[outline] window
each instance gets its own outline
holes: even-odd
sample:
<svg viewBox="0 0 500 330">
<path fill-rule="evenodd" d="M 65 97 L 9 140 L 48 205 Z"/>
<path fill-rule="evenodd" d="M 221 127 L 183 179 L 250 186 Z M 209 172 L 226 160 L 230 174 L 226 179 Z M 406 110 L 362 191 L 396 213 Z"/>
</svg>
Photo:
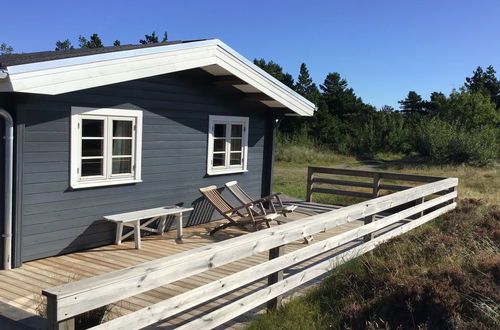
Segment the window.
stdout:
<svg viewBox="0 0 500 330">
<path fill-rule="evenodd" d="M 108 109 L 97 109 L 73 107 L 71 121 L 71 188 L 80 188 L 141 182 L 142 111 L 134 110 Z"/>
<path fill-rule="evenodd" d="M 248 117 L 209 116 L 209 123 L 208 157 L 207 172 L 210 175 L 244 172 L 247 170 L 247 156 L 248 124 Z"/>
</svg>

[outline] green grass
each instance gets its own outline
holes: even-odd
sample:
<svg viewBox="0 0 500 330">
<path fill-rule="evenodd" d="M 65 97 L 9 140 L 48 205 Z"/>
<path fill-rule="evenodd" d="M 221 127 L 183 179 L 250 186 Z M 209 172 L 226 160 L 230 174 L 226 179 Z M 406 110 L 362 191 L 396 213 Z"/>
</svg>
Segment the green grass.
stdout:
<svg viewBox="0 0 500 330">
<path fill-rule="evenodd" d="M 459 177 L 460 181 L 458 208 L 444 216 L 380 246 L 374 251 L 342 265 L 320 285 L 289 301 L 279 310 L 264 314 L 250 324 L 249 329 L 398 329 L 431 328 L 440 329 L 488 329 L 500 327 L 500 228 L 499 194 L 500 180 L 497 167 L 477 168 L 466 166 L 433 166 L 396 155 L 377 155 L 373 161 L 362 161 L 349 157 L 323 154 L 326 152 L 308 148 L 307 157 L 297 155 L 297 162 L 292 158 L 277 158 L 275 169 L 274 190 L 301 198 L 305 197 L 307 165 L 318 165 L 383 170 L 409 173 Z M 328 197 L 317 194 L 316 201 L 333 202 Z M 279 150 L 285 154 L 290 150 Z M 309 163 L 303 159 L 311 159 Z"/>
</svg>

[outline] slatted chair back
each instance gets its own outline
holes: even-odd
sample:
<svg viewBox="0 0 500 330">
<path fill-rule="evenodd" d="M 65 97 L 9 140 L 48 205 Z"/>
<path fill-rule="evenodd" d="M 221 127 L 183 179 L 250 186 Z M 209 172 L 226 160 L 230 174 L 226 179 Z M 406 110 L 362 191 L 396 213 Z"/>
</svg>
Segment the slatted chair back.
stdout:
<svg viewBox="0 0 500 330">
<path fill-rule="evenodd" d="M 225 185 L 236 198 L 243 204 L 247 204 L 253 202 L 253 199 L 239 186 L 237 181 L 230 181 L 225 184 Z"/>
<path fill-rule="evenodd" d="M 234 207 L 229 204 L 225 198 L 220 194 L 215 185 L 214 185 L 198 189 L 202 195 L 206 198 L 209 203 L 213 205 L 215 209 L 223 215 L 233 212 Z"/>
</svg>

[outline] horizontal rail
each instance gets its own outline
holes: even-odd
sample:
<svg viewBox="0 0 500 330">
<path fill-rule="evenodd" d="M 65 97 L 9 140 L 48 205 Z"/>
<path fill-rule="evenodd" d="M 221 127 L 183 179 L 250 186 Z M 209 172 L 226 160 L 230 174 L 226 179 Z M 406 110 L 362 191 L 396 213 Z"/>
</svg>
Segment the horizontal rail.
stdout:
<svg viewBox="0 0 500 330">
<path fill-rule="evenodd" d="M 229 263 L 301 239 L 305 236 L 315 234 L 345 223 L 366 217 L 429 195 L 455 187 L 459 181 L 454 178 L 449 178 L 370 200 L 321 214 L 227 240 L 135 266 L 52 288 L 42 291 L 50 300 L 57 302 L 53 317 L 58 322 L 68 319 L 74 316 L 173 282 Z"/>
<path fill-rule="evenodd" d="M 398 185 L 386 184 L 380 184 L 379 187 L 379 189 L 390 190 L 396 191 L 400 191 L 405 190 L 413 188 L 411 187 Z"/>
<path fill-rule="evenodd" d="M 348 169 L 325 167 L 316 167 L 308 167 L 315 173 L 335 174 L 348 176 L 367 177 L 373 178 L 377 173 L 382 178 L 395 180 L 412 181 L 427 183 L 429 183 L 445 179 L 447 177 L 417 175 L 411 174 L 407 174 L 391 172 L 382 172 L 359 170 Z"/>
<path fill-rule="evenodd" d="M 372 188 L 373 184 L 369 182 L 360 182 L 343 180 L 331 179 L 319 177 L 320 178 L 312 178 L 312 182 L 315 183 L 322 183 L 336 185 L 350 186 L 357 187 Z"/>
<path fill-rule="evenodd" d="M 347 196 L 358 197 L 367 198 L 371 198 L 372 194 L 368 193 L 353 191 L 340 190 L 336 189 L 318 188 L 312 188 L 311 191 L 312 192 L 320 193 L 331 194 Z"/>
</svg>

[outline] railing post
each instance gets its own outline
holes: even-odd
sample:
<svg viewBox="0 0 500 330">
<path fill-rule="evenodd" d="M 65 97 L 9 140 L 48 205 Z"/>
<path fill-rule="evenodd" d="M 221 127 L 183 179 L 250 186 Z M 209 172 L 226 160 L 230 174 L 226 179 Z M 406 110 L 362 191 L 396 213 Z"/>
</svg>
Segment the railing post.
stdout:
<svg viewBox="0 0 500 330">
<path fill-rule="evenodd" d="M 380 181 L 381 177 L 380 173 L 374 173 L 373 177 L 372 198 L 376 198 L 379 196 L 380 186 Z M 364 224 L 368 224 L 374 221 L 375 221 L 375 214 L 374 214 L 364 218 Z M 370 241 L 373 237 L 373 233 L 371 233 L 364 236 L 364 241 L 366 242 Z"/>
<path fill-rule="evenodd" d="M 57 298 L 54 296 L 47 296 L 47 308 L 48 330 L 75 330 L 75 319 L 73 318 L 62 321 L 57 322 Z"/>
<path fill-rule="evenodd" d="M 425 197 L 422 197 L 418 199 L 415 202 L 415 206 L 416 206 L 425 202 Z M 424 211 L 423 210 L 417 214 L 415 218 L 418 218 L 423 216 L 424 215 Z"/>
<path fill-rule="evenodd" d="M 452 192 L 454 192 L 458 190 L 458 186 L 459 185 L 455 186 L 449 189 L 450 194 Z M 450 202 L 450 204 L 452 204 L 456 202 L 456 198 L 453 198 Z"/>
<path fill-rule="evenodd" d="M 271 260 L 284 255 L 285 249 L 285 245 L 283 245 L 269 250 L 269 260 Z M 284 274 L 283 270 L 279 271 L 268 276 L 268 285 L 274 284 L 283 280 Z M 276 309 L 281 306 L 282 298 L 281 295 L 272 299 L 267 302 L 267 309 L 272 310 Z"/>
<path fill-rule="evenodd" d="M 308 167 L 307 180 L 307 184 L 306 201 L 308 202 L 312 202 L 312 181 L 314 173 L 312 167 Z"/>
</svg>

